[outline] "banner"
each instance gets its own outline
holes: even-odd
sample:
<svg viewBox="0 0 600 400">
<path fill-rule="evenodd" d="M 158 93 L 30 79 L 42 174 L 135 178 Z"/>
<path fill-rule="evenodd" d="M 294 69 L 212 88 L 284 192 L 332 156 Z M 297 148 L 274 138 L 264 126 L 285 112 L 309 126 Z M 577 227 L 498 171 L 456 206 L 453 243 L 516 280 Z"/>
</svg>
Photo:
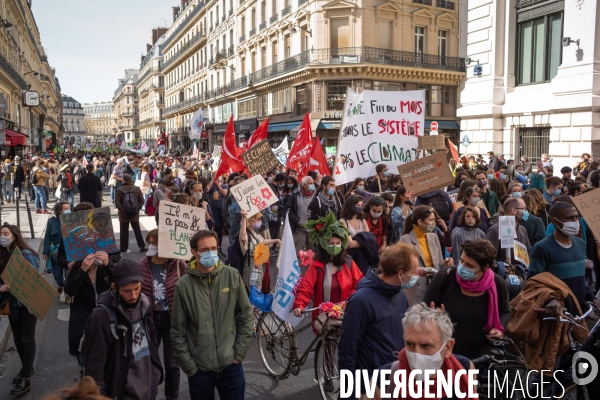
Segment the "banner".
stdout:
<svg viewBox="0 0 600 400">
<path fill-rule="evenodd" d="M 444 149 L 445 145 L 445 136 L 441 135 L 436 135 L 432 136 L 418 136 L 418 146 L 423 150 L 433 150 L 433 151 L 437 150 Z"/>
<path fill-rule="evenodd" d="M 292 233 L 289 223 L 289 219 L 287 215 L 286 216 L 281 242 L 281 246 L 277 262 L 278 274 L 273 297 L 272 311 L 282 320 L 289 323 L 293 327 L 297 326 L 302 320 L 302 317 L 295 317 L 291 311 L 296 297 L 297 290 L 302 278 L 302 276 L 298 261 Z"/>
<path fill-rule="evenodd" d="M 398 170 L 404 186 L 408 190 L 412 191 L 418 196 L 452 184 L 454 179 L 443 152 L 439 152 L 432 155 L 398 166 Z"/>
<path fill-rule="evenodd" d="M 513 216 L 500 216 L 499 219 L 499 238 L 501 241 L 501 249 L 509 249 L 514 248 L 515 238 L 517 237 L 515 217 Z"/>
<path fill-rule="evenodd" d="M 13 295 L 42 322 L 58 294 L 54 288 L 24 257 L 17 246 L 12 254 L 1 275 L 3 282 L 10 287 L 9 292 Z"/>
<path fill-rule="evenodd" d="M 266 139 L 254 145 L 243 153 L 242 156 L 244 163 L 252 176 L 257 175 L 264 175 L 269 172 L 275 170 L 280 164 L 273 152 L 268 141 Z"/>
<path fill-rule="evenodd" d="M 196 159 L 198 159 L 199 155 L 199 152 L 195 141 L 194 144 L 194 145 L 192 157 Z"/>
<path fill-rule="evenodd" d="M 215 145 L 212 152 L 212 158 L 219 158 L 221 157 L 222 147 L 223 146 L 219 146 Z"/>
<path fill-rule="evenodd" d="M 325 148 L 326 154 L 328 156 L 335 156 L 337 152 L 337 150 L 336 146 L 329 146 Z"/>
<path fill-rule="evenodd" d="M 117 247 L 109 207 L 104 207 L 65 214 L 61 214 L 59 217 L 67 259 L 69 261 L 80 260 L 84 259 L 87 255 L 102 251 L 111 254 L 120 251 Z M 128 232 L 124 232 L 121 234 L 128 234 Z"/>
<path fill-rule="evenodd" d="M 145 141 L 142 140 L 140 147 L 140 150 L 144 153 L 146 153 L 149 149 L 149 148 L 145 142 Z"/>
<path fill-rule="evenodd" d="M 596 189 L 574 197 L 572 199 L 576 207 L 588 225 L 595 238 L 600 238 L 600 190 Z"/>
<path fill-rule="evenodd" d="M 260 175 L 256 175 L 236 185 L 230 189 L 239 206 L 247 212 L 247 218 L 251 217 L 279 200 L 277 196 L 266 182 Z"/>
<path fill-rule="evenodd" d="M 193 115 L 190 121 L 190 127 L 189 138 L 193 140 L 194 139 L 200 139 L 201 135 L 204 125 L 202 108 L 200 107 Z"/>
<path fill-rule="evenodd" d="M 344 108 L 337 150 L 336 163 L 334 167 L 334 177 L 336 185 L 340 185 L 351 182 L 358 178 L 362 178 L 376 175 L 376 165 L 385 164 L 389 169 L 393 169 L 405 163 L 410 162 L 416 159 L 418 142 L 417 138 L 423 135 L 424 129 L 425 103 L 425 91 L 394 91 L 388 92 L 365 90 L 360 93 L 354 92 L 351 88 L 347 88 Z"/>
<path fill-rule="evenodd" d="M 160 203 L 160 208 L 158 228 L 158 253 L 159 257 L 189 260 L 192 257 L 189 242 L 193 235 L 200 230 L 206 229 L 205 218 L 205 209 L 198 207 L 190 206 L 162 200 Z"/>
<path fill-rule="evenodd" d="M 278 147 L 272 150 L 275 156 L 279 161 L 282 165 L 286 165 L 287 160 L 289 152 L 288 144 L 288 140 L 287 136 L 286 136 Z"/>
</svg>

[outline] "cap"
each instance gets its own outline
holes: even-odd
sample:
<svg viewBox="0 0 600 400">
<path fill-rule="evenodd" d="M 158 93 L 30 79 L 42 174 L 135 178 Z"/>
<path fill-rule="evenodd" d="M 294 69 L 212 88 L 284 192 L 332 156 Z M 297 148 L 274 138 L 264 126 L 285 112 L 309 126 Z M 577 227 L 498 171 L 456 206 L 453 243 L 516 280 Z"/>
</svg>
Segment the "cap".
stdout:
<svg viewBox="0 0 600 400">
<path fill-rule="evenodd" d="M 112 274 L 113 276 L 113 280 L 117 286 L 122 287 L 132 282 L 144 282 L 138 263 L 132 260 L 125 259 L 119 261 L 114 267 Z"/>
</svg>

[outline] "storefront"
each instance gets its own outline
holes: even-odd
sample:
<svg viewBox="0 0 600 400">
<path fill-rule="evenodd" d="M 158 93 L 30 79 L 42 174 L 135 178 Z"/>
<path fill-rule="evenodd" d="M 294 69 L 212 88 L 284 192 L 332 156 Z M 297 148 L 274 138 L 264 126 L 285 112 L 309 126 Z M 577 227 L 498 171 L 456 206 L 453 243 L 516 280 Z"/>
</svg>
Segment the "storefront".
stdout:
<svg viewBox="0 0 600 400">
<path fill-rule="evenodd" d="M 291 137 L 294 131 L 293 136 L 295 137 L 300 126 L 304 118 L 304 115 L 295 117 L 293 117 L 291 113 L 269 117 L 268 138 L 270 144 L 272 148 L 278 147 L 282 142 L 284 140 Z M 261 123 L 265 118 L 260 121 Z"/>
<path fill-rule="evenodd" d="M 12 159 L 17 155 L 22 156 L 28 152 L 29 141 L 27 136 L 9 129 L 0 130 L 0 155 L 3 161 L 7 157 Z"/>
</svg>

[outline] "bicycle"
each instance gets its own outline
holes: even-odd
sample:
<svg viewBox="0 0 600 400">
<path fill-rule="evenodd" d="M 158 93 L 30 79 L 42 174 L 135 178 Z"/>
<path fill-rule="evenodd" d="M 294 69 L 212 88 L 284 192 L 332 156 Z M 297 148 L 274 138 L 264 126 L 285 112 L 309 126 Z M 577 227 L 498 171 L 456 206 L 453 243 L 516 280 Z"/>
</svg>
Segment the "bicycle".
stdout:
<svg viewBox="0 0 600 400">
<path fill-rule="evenodd" d="M 263 364 L 270 375 L 279 380 L 287 379 L 291 373 L 297 376 L 300 371 L 300 367 L 305 364 L 311 352 L 315 352 L 314 361 L 314 367 L 315 377 L 323 400 L 333 400 L 338 398 L 340 389 L 339 374 L 337 363 L 337 354 L 338 340 L 340 331 L 339 327 L 327 330 L 323 329 L 322 333 L 315 336 L 306 350 L 300 356 L 298 352 L 297 335 L 314 326 L 316 321 L 296 330 L 288 323 L 282 320 L 272 312 L 267 312 L 260 315 L 257 325 L 257 339 L 259 351 Z M 318 309 L 314 308 L 302 311 L 303 315 Z"/>
<path fill-rule="evenodd" d="M 510 338 L 494 339 L 491 344 L 492 348 L 489 355 L 484 355 L 471 361 L 476 369 L 489 368 L 489 372 L 499 371 L 508 376 L 507 382 L 509 388 L 516 384 L 516 378 L 522 381 L 521 377 L 527 375 L 529 371 L 524 358 L 514 343 Z M 572 334 L 572 330 L 574 326 L 585 322 L 586 318 L 595 310 L 600 312 L 600 308 L 593 303 L 588 302 L 588 309 L 583 315 L 576 317 L 564 310 L 558 322 L 569 323 L 567 334 L 569 345 L 569 349 L 567 353 L 573 355 L 578 352 L 582 345 L 574 340 Z M 575 384 L 572 380 L 563 386 L 564 393 L 561 398 L 567 400 L 591 400 L 587 386 L 582 386 Z M 571 359 L 560 364 L 556 370 L 568 371 L 572 368 Z M 480 385 L 479 390 L 479 395 L 486 396 L 489 392 L 489 387 L 487 392 L 484 386 Z M 537 308 L 533 310 L 540 313 L 546 313 L 546 308 Z M 556 321 L 557 317 L 545 317 L 543 321 Z M 599 320 L 590 332 L 593 332 L 600 327 L 600 320 Z M 516 354 L 509 350 L 512 345 L 520 353 Z M 506 399 L 520 399 L 524 397 L 506 397 Z M 591 334 L 588 341 L 592 336 Z"/>
</svg>

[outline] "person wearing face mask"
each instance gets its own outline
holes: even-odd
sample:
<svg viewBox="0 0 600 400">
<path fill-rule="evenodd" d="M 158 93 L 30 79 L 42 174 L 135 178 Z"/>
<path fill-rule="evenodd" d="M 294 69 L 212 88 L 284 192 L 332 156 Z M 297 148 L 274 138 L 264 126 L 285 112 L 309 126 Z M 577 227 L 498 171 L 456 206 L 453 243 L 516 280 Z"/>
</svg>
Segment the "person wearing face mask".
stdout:
<svg viewBox="0 0 600 400">
<path fill-rule="evenodd" d="M 218 257 L 217 235 L 214 231 L 201 230 L 191 238 L 190 244 L 193 260 L 188 264 L 185 275 L 179 281 L 175 290 L 171 320 L 171 340 L 176 361 L 188 378 L 189 391 L 191 400 L 210 397 L 217 388 L 221 399 L 240 400 L 244 399 L 245 379 L 242 365 L 252 340 L 254 319 L 251 306 L 241 276 L 236 269 L 224 264 Z"/>
<path fill-rule="evenodd" d="M 336 192 L 335 180 L 330 176 L 325 176 L 321 181 L 321 186 L 315 197 L 313 198 L 308 207 L 308 220 L 314 220 L 326 216 L 329 212 L 333 212 L 336 218 L 339 219 L 341 215 L 342 204 Z"/>
<path fill-rule="evenodd" d="M 31 390 L 30 376 L 35 372 L 33 367 L 36 350 L 35 334 L 37 317 L 30 312 L 27 307 L 17 300 L 13 295 L 9 293 L 10 287 L 0 279 L 0 293 L 4 294 L 8 293 L 8 300 L 10 307 L 10 313 L 9 320 L 15 345 L 22 365 L 20 372 L 12 379 L 15 386 L 11 392 L 11 395 L 18 395 L 23 394 Z M 39 271 L 39 255 L 26 243 L 20 230 L 17 226 L 4 223 L 0 230 L 0 273 L 4 270 L 14 250 L 18 248 L 21 252 L 23 256 L 35 269 Z"/>
<path fill-rule="evenodd" d="M 340 222 L 344 224 L 350 233 L 351 237 L 361 232 L 369 232 L 369 226 L 365 223 L 363 215 L 363 197 L 356 195 L 351 195 L 346 200 L 342 208 Z M 350 236 L 349 243 L 349 248 L 358 247 L 358 245 L 352 243 L 353 241 Z"/>
<path fill-rule="evenodd" d="M 388 220 L 384 214 L 384 209 L 386 205 L 384 199 L 379 196 L 374 196 L 368 201 L 363 210 L 363 215 L 368 229 L 376 238 L 379 254 L 381 254 L 387 247 Z"/>
<path fill-rule="evenodd" d="M 169 197 L 171 190 L 175 185 L 175 178 L 171 176 L 166 176 L 162 181 L 161 185 L 154 191 L 153 196 L 153 205 L 155 209 L 155 221 L 158 226 L 158 221 L 159 209 L 160 201 L 164 200 L 169 201 L 171 197 Z"/>
<path fill-rule="evenodd" d="M 452 230 L 452 247 L 451 256 L 455 265 L 458 265 L 462 251 L 461 245 L 467 240 L 478 239 L 485 239 L 485 233 L 478 227 L 481 221 L 478 207 L 466 206 L 461 213 L 456 227 Z"/>
<path fill-rule="evenodd" d="M 43 257 L 46 261 L 46 269 L 47 273 L 53 273 L 56 282 L 58 286 L 57 292 L 61 294 L 65 285 L 63 274 L 63 269 L 58 263 L 58 248 L 63 240 L 61 225 L 59 219 L 60 215 L 64 213 L 71 213 L 69 203 L 65 202 L 57 202 L 53 209 L 54 215 L 48 219 L 44 239 L 43 252 L 42 250 Z"/>
<path fill-rule="evenodd" d="M 416 247 L 419 253 L 419 267 L 423 269 L 430 268 L 437 270 L 444 267 L 454 265 L 452 258 L 443 258 L 440 242 L 438 236 L 433 232 L 436 228 L 436 215 L 433 207 L 423 206 L 418 206 L 413 211 L 410 217 L 406 219 L 403 234 L 399 241 Z M 405 291 L 411 306 L 421 301 L 428 285 L 427 277 L 420 277 L 417 285 Z"/>
<path fill-rule="evenodd" d="M 532 246 L 541 240 L 546 236 L 545 232 L 546 228 L 542 219 L 534 215 L 529 211 L 535 205 L 533 205 L 535 201 L 531 195 L 527 191 L 521 196 L 526 206 L 526 210 L 524 210 L 520 225 L 526 229 L 529 241 Z"/>
<path fill-rule="evenodd" d="M 186 272 L 186 263 L 182 260 L 163 258 L 158 255 L 158 229 L 154 229 L 147 233 L 145 240 L 148 246 L 148 250 L 146 254 L 138 263 L 143 280 L 142 291 L 152 303 L 152 314 L 157 335 L 156 338 L 158 347 L 163 341 L 163 357 L 165 369 L 165 398 L 170 399 L 177 399 L 179 391 L 180 369 L 174 357 L 170 335 L 171 325 L 171 316 L 176 285 L 179 280 Z"/>
<path fill-rule="evenodd" d="M 482 170 L 478 170 L 475 174 L 475 180 L 481 196 L 481 199 L 490 215 L 494 215 L 498 211 L 500 204 L 498 196 L 495 192 L 488 188 L 488 179 L 486 175 L 486 171 Z"/>
<path fill-rule="evenodd" d="M 306 249 L 306 250 L 313 249 L 313 244 L 309 240 L 309 232 L 304 226 L 308 220 L 308 207 L 312 200 L 316 194 L 316 189 L 313 178 L 307 175 L 301 181 L 301 183 L 289 198 L 286 204 L 285 211 L 289 217 L 289 221 L 293 236 L 296 252 Z"/>
<path fill-rule="evenodd" d="M 362 192 L 366 191 L 365 190 L 365 180 L 362 178 L 356 178 L 348 188 L 348 189 L 345 194 L 344 198 L 346 198 L 351 195 L 356 194 L 362 195 Z M 355 193 L 358 191 L 360 193 Z"/>
<path fill-rule="evenodd" d="M 311 241 L 315 243 L 316 253 L 300 283 L 292 309 L 295 316 L 300 317 L 305 307 L 312 302 L 314 308 L 325 302 L 339 303 L 347 299 L 356 291 L 357 285 L 363 275 L 358 267 L 347 253 L 349 233 L 343 224 L 333 218 L 333 214 L 328 215 L 309 222 L 315 224 L 322 225 L 320 229 L 311 231 Z M 312 314 L 313 322 L 320 312 L 316 309 Z"/>
<path fill-rule="evenodd" d="M 369 188 L 369 192 L 374 193 L 380 193 L 385 191 L 385 186 L 390 173 L 387 166 L 384 164 L 377 164 L 375 170 L 376 168 L 376 174 L 370 184 Z"/>
<path fill-rule="evenodd" d="M 503 214 L 505 216 L 515 216 L 516 233 L 517 235 L 515 239 L 526 246 L 528 253 L 531 249 L 531 245 L 529 241 L 526 229 L 520 225 L 522 220 L 529 215 L 526 208 L 525 203 L 521 198 L 510 197 L 502 204 Z M 512 263 L 517 262 L 514 256 L 514 252 L 511 251 L 511 260 L 507 261 L 506 258 L 506 251 L 501 250 L 501 242 L 499 238 L 499 224 L 494 224 L 486 231 L 486 239 L 493 245 L 497 252 L 497 256 L 496 260 L 499 261 Z"/>
<path fill-rule="evenodd" d="M 111 272 L 114 266 L 107 253 L 103 252 L 98 252 L 90 254 L 85 258 L 72 263 L 66 282 L 64 289 L 66 295 L 72 297 L 73 299 L 70 309 L 70 313 L 68 333 L 69 354 L 77 358 L 79 365 L 82 366 L 82 356 L 80 350 L 80 342 L 84 333 L 85 323 L 94 310 L 99 295 L 110 289 Z"/>
<path fill-rule="evenodd" d="M 546 189 L 543 193 L 544 198 L 550 205 L 554 202 L 556 197 L 562 194 L 562 190 L 563 182 L 561 178 L 557 177 L 550 177 L 545 179 L 545 183 Z"/>
<path fill-rule="evenodd" d="M 458 221 L 463 211 L 466 206 L 470 206 L 475 208 L 479 210 L 479 228 L 484 232 L 486 232 L 489 226 L 489 218 L 486 210 L 480 207 L 481 203 L 481 197 L 479 192 L 476 187 L 468 187 L 465 191 L 463 197 L 462 204 L 463 202 L 463 207 L 458 208 L 454 214 L 450 227 L 452 231 L 458 225 Z"/>
<path fill-rule="evenodd" d="M 240 209 L 241 219 L 239 237 L 240 247 L 243 255 L 245 255 L 245 262 L 243 266 L 242 276 L 244 284 L 249 291 L 251 286 L 261 287 L 264 269 L 264 264 L 256 265 L 254 261 L 254 254 L 256 246 L 260 243 L 266 245 L 277 244 L 280 248 L 281 244 L 281 240 L 277 239 L 264 239 L 258 232 L 261 228 L 263 224 L 262 219 L 263 215 L 259 212 L 248 219 L 246 210 Z"/>
<path fill-rule="evenodd" d="M 85 375 L 94 378 L 103 394 L 112 399 L 129 399 L 152 400 L 158 395 L 158 388 L 164 377 L 157 344 L 154 339 L 156 334 L 152 317 L 152 302 L 142 292 L 143 277 L 136 261 L 124 259 L 115 264 L 112 272 L 113 282 L 110 289 L 98 296 L 97 305 L 86 322 L 83 344 L 83 370 Z"/>
</svg>

